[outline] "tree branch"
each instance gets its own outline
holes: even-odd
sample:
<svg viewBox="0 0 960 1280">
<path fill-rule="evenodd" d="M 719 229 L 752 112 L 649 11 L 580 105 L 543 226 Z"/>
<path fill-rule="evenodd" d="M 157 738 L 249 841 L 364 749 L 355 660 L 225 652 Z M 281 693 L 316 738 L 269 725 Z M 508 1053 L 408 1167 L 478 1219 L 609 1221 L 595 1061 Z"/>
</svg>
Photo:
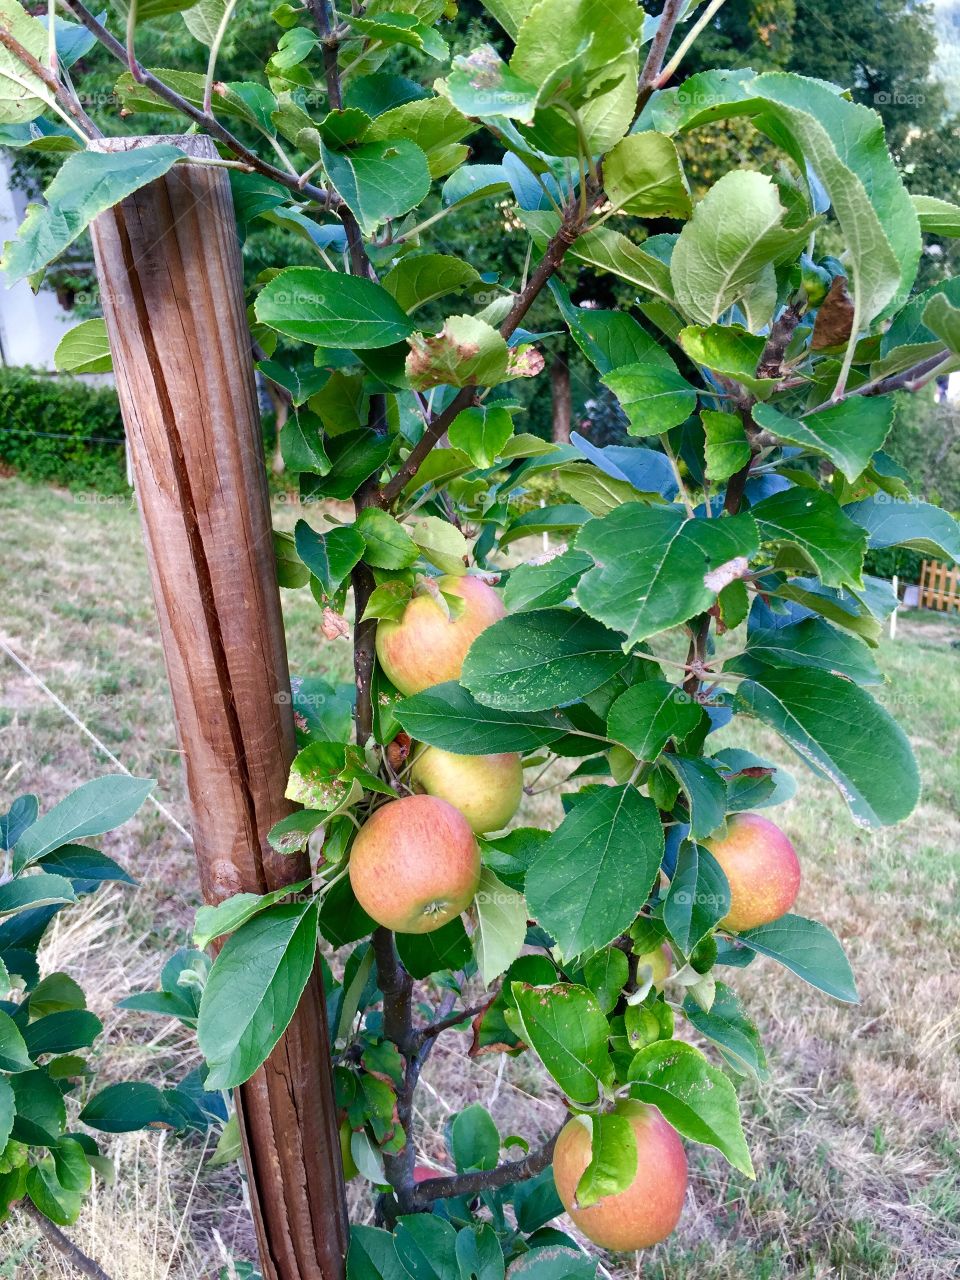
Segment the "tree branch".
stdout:
<svg viewBox="0 0 960 1280">
<path fill-rule="evenodd" d="M 400 961 L 391 931 L 378 926 L 372 937 L 378 985 L 383 997 L 384 1021 L 383 1029 L 385 1037 L 394 1043 L 405 1061 L 404 1083 L 397 1095 L 397 1119 L 403 1128 L 406 1139 L 404 1148 L 396 1155 L 384 1155 L 384 1165 L 388 1180 L 394 1189 L 402 1213 L 411 1212 L 415 1150 L 411 1128 L 413 1109 L 413 1095 L 419 1075 L 420 1065 L 417 1058 L 416 1041 L 412 1018 L 412 1001 L 413 981 Z"/>
<path fill-rule="evenodd" d="M 196 107 L 165 84 L 150 71 L 139 65 L 136 80 L 188 118 L 201 126 L 253 169 L 302 197 L 308 198 L 321 207 L 339 213 L 342 205 L 340 196 L 309 183 L 300 184 L 299 178 L 265 161 L 241 142 L 213 116 Z M 79 0 L 60 0 L 62 6 L 81 22 L 113 56 L 126 65 L 127 57 L 125 48 Z"/>
<path fill-rule="evenodd" d="M 671 38 L 685 4 L 685 0 L 665 0 L 658 27 L 650 46 L 638 83 L 638 94 L 635 115 L 639 116 L 656 87 Z"/>
<path fill-rule="evenodd" d="M 95 1261 L 88 1256 L 54 1223 L 28 1200 L 24 1199 L 17 1206 L 27 1216 L 33 1220 L 47 1239 L 79 1273 L 93 1280 L 112 1280 L 107 1272 Z"/>
<path fill-rule="evenodd" d="M 88 137 L 99 138 L 103 136 L 102 132 L 85 111 L 74 95 L 70 93 L 53 72 L 45 66 L 7 30 L 0 26 L 0 43 L 34 76 L 46 86 L 65 110 L 76 120 L 82 131 Z"/>
<path fill-rule="evenodd" d="M 442 1016 L 416 1032 L 418 1041 L 421 1046 L 437 1037 L 444 1031 L 457 1026 L 466 1020 L 472 1019 L 485 1010 L 490 1000 L 480 1004 Z"/>
<path fill-rule="evenodd" d="M 502 1163 L 494 1169 L 428 1179 L 416 1185 L 409 1199 L 413 1211 L 424 1211 L 436 1200 L 457 1197 L 472 1197 L 484 1191 L 493 1190 L 533 1178 L 551 1163 L 555 1145 L 560 1133 L 556 1133 L 542 1146 L 521 1159 Z"/>
</svg>

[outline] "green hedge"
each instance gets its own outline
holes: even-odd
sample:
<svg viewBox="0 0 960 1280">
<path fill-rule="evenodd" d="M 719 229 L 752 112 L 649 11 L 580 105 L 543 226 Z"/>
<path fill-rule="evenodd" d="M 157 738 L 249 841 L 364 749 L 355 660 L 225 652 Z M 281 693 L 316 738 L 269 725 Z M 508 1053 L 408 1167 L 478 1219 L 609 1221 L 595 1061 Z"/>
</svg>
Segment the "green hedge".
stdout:
<svg viewBox="0 0 960 1280">
<path fill-rule="evenodd" d="M 127 492 L 123 443 L 123 428 L 116 394 L 112 388 L 91 386 L 77 379 L 38 376 L 25 369 L 0 368 L 0 465 L 23 476 L 72 488 L 117 495 Z"/>
</svg>

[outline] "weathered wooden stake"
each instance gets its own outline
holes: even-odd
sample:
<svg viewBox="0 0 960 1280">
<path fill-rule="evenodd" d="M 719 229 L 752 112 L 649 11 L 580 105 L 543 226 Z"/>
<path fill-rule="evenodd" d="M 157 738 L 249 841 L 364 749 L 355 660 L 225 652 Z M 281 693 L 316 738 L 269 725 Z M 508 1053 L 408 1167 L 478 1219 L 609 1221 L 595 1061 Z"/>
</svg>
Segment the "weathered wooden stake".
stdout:
<svg viewBox="0 0 960 1280">
<path fill-rule="evenodd" d="M 283 795 L 295 745 L 288 668 L 272 542 L 269 502 L 229 178 L 221 168 L 180 165 L 95 221 L 93 238 L 100 288 L 135 481 L 191 808 L 202 893 L 209 903 L 241 891 L 261 893 L 306 877 L 306 860 L 276 855 L 265 840 L 269 828 L 292 808 Z M 265 1280 L 343 1280 L 347 1227 L 324 1000 L 319 972 L 315 972 L 290 1027 L 264 1066 L 237 1093 L 250 1195 Z M 195 157 L 217 156 L 209 138 L 189 136 L 172 138 L 116 138 L 93 144 L 105 151 L 170 141 Z"/>
</svg>

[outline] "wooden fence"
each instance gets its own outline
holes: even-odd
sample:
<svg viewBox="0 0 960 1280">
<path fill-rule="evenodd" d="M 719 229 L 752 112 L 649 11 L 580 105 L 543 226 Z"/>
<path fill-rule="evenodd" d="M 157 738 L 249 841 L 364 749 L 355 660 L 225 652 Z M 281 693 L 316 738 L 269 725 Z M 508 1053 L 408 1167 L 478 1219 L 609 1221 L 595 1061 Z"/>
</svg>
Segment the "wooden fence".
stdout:
<svg viewBox="0 0 960 1280">
<path fill-rule="evenodd" d="M 958 574 L 960 570 L 957 565 L 949 565 L 943 562 L 925 559 L 922 563 L 920 582 L 920 607 L 943 611 L 960 610 L 960 587 L 958 587 Z"/>
</svg>

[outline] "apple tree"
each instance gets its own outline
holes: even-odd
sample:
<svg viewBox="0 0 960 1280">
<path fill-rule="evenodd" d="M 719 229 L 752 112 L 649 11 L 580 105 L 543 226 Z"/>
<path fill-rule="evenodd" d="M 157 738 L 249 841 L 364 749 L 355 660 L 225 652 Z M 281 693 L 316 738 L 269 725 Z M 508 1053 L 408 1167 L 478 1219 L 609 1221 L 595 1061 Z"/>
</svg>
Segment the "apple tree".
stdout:
<svg viewBox="0 0 960 1280">
<path fill-rule="evenodd" d="M 862 827 L 896 824 L 914 809 L 920 782 L 906 736 L 870 691 L 883 683 L 873 652 L 895 599 L 888 584 L 863 574 L 866 549 L 900 545 L 958 559 L 960 531 L 947 513 L 910 497 L 907 478 L 883 451 L 900 393 L 960 366 L 960 283 L 953 278 L 912 297 L 923 234 L 960 234 L 960 209 L 935 195 L 909 196 L 887 149 L 879 116 L 823 80 L 731 69 L 680 78 L 684 52 L 716 7 L 667 0 L 654 18 L 633 0 L 487 0 L 496 40 L 449 59 L 444 0 L 279 3 L 275 52 L 242 83 L 216 80 L 217 51 L 235 9 L 232 0 L 133 0 L 122 37 L 78 0 L 64 0 L 53 30 L 5 0 L 0 65 L 5 143 L 65 154 L 61 169 L 4 254 L 9 279 L 34 278 L 102 211 L 188 157 L 170 139 L 109 156 L 89 148 L 93 125 L 70 79 L 69 63 L 95 39 L 125 64 L 116 91 L 128 117 L 165 111 L 210 134 L 230 175 L 241 234 L 262 219 L 289 233 L 303 264 L 262 273 L 249 305 L 260 370 L 291 403 L 280 445 L 307 514 L 277 540 L 282 586 L 314 595 L 326 635 L 353 634 L 352 690 L 307 675 L 292 684 L 299 742 L 287 794 L 303 807 L 270 833 L 275 850 L 311 854 L 313 875 L 297 895 L 238 896 L 199 912 L 197 945 L 221 939 L 198 1011 L 208 1090 L 240 1086 L 274 1049 L 297 1005 L 321 938 L 345 1161 L 378 1191 L 377 1226 L 356 1226 L 346 1266 L 353 1279 L 428 1274 L 493 1277 L 595 1274 L 567 1234 L 545 1225 L 565 1206 L 586 1235 L 613 1249 L 651 1245 L 676 1225 L 687 1177 L 682 1140 L 716 1147 L 746 1178 L 754 1174 L 738 1111 L 737 1081 L 767 1075 L 762 1039 L 737 993 L 737 971 L 763 957 L 841 1002 L 858 998 L 842 945 L 823 924 L 792 912 L 803 858 L 766 814 L 796 788 L 785 768 L 740 746 L 715 747 L 713 731 L 750 720 L 772 729 L 815 775 L 835 784 Z M 574 1116 L 558 1137 L 501 1160 L 503 1137 L 479 1103 L 460 1111 L 449 1128 L 451 1174 L 417 1180 L 414 1091 L 438 1036 L 473 1024 L 471 1054 L 536 1054 Z M 549 444 L 525 431 L 519 389 L 542 374 L 544 334 L 523 327 L 538 299 L 590 362 L 629 420 L 630 445 Z M 693 203 L 677 146 L 702 127 L 737 119 L 762 134 L 780 154 L 770 172 L 732 168 Z M 510 224 L 527 236 L 527 266 L 518 279 L 501 274 L 496 243 L 476 263 L 444 251 L 444 231 L 474 202 L 508 203 Z M 198 42 L 196 68 L 146 69 L 136 58 L 138 25 L 178 9 Z M 544 773 L 562 792 L 562 819 L 552 828 L 514 824 L 518 803 Z M 110 356 L 96 320 L 64 339 L 60 365 L 81 369 Z M 591 283 L 607 273 L 629 289 L 633 304 L 617 311 L 590 306 Z M 550 481 L 548 506 L 528 496 L 535 477 Z"/>
</svg>

